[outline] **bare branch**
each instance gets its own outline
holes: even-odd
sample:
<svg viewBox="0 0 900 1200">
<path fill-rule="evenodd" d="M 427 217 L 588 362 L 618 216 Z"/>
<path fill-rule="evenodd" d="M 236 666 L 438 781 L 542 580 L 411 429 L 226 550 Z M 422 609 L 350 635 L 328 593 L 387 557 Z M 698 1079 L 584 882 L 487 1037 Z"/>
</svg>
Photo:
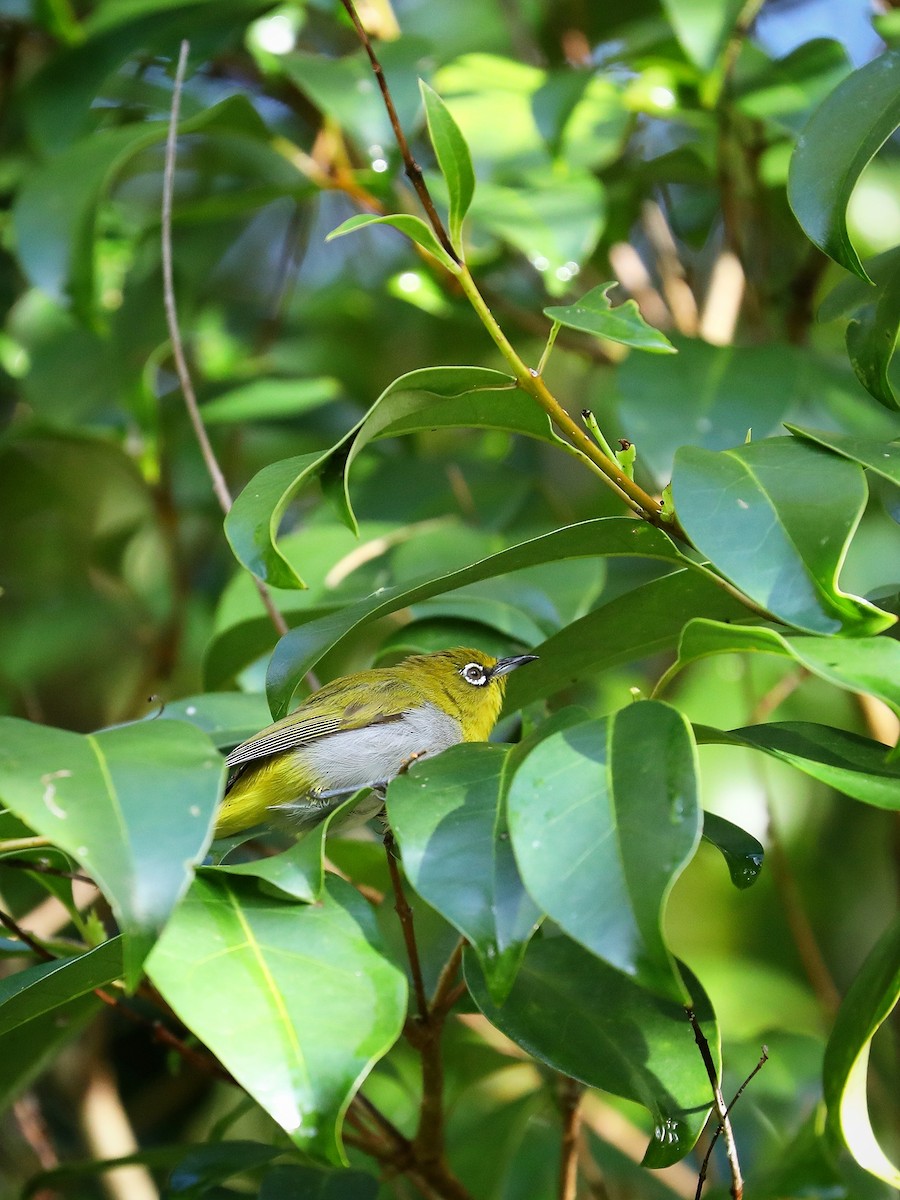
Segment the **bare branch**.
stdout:
<svg viewBox="0 0 900 1200">
<path fill-rule="evenodd" d="M 722 1093 L 715 1064 L 713 1060 L 709 1045 L 692 1008 L 685 1009 L 712 1088 L 714 1104 L 725 1139 L 726 1149 L 731 1175 L 731 1183 L 730 1194 L 734 1200 L 743 1200 L 743 1181 L 731 1124 Z M 698 1199 L 703 1186 L 701 1181 L 697 1194 Z"/>
</svg>

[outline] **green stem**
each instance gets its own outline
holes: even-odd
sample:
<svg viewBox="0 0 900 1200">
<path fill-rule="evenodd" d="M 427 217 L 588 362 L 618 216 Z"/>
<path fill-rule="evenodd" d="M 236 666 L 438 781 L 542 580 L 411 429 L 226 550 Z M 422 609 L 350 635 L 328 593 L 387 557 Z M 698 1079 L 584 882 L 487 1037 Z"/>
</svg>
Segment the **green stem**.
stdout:
<svg viewBox="0 0 900 1200">
<path fill-rule="evenodd" d="M 477 287 L 466 266 L 462 265 L 457 276 L 460 286 L 511 369 L 520 388 L 535 399 L 554 424 L 594 466 L 605 481 L 636 514 L 684 541 L 684 535 L 678 526 L 667 523 L 662 519 L 659 503 L 629 478 L 616 461 L 603 452 L 569 414 L 549 390 L 540 375 L 525 365 L 503 332 Z"/>
<path fill-rule="evenodd" d="M 26 850 L 42 848 L 51 846 L 52 844 L 49 838 L 40 836 L 34 836 L 15 839 L 8 839 L 0 842 L 0 853 L 4 854 L 20 852 Z"/>
</svg>

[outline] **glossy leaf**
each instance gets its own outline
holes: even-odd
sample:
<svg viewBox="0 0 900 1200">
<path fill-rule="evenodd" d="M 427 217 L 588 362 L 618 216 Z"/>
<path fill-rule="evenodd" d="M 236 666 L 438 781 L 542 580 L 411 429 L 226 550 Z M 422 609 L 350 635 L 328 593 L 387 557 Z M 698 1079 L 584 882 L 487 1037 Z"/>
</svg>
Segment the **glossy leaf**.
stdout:
<svg viewBox="0 0 900 1200">
<path fill-rule="evenodd" d="M 565 936 L 538 936 L 531 942 L 510 995 L 501 1007 L 492 1003 L 473 956 L 468 950 L 465 957 L 466 982 L 479 1008 L 492 1023 L 531 1054 L 552 1067 L 587 1084 L 641 1103 L 651 1113 L 655 1128 L 643 1161 L 645 1166 L 659 1168 L 679 1161 L 693 1147 L 711 1109 L 710 1085 L 682 1005 L 643 988 L 638 983 Z M 715 1060 L 719 1059 L 718 1032 L 711 1006 L 700 985 L 684 966 L 680 967 Z"/>
<path fill-rule="evenodd" d="M 797 219 L 812 242 L 837 262 L 863 279 L 869 278 L 847 231 L 846 211 L 853 189 L 867 164 L 900 124 L 900 85 L 898 79 L 899 50 L 887 50 L 845 79 L 820 105 L 802 131 L 792 158 L 788 181 L 788 198 Z"/>
<path fill-rule="evenodd" d="M 537 904 L 573 938 L 642 987 L 683 1004 L 688 999 L 663 935 L 663 917 L 670 888 L 693 854 L 700 837 L 700 815 L 696 787 L 696 754 L 689 726 L 677 711 L 657 702 L 639 702 L 605 720 L 587 722 L 543 738 L 514 769 L 507 800 L 511 841 L 525 885 Z"/>
<path fill-rule="evenodd" d="M 358 525 L 349 498 L 347 476 L 352 462 L 365 445 L 376 438 L 395 435 L 390 426 L 395 422 L 406 422 L 395 432 L 402 433 L 429 426 L 423 414 L 439 411 L 441 399 L 452 400 L 472 392 L 512 387 L 511 377 L 489 369 L 474 367 L 437 367 L 411 372 L 398 378 L 383 391 L 365 417 L 334 446 L 326 450 L 273 463 L 259 471 L 238 496 L 225 520 L 225 531 L 235 556 L 248 570 L 275 588 L 305 588 L 305 584 L 277 545 L 277 532 L 288 506 L 304 488 L 327 471 L 326 484 L 333 493 L 342 519 L 354 533 Z M 545 420 L 547 440 L 553 437 Z M 531 405 L 519 405 L 526 413 Z"/>
<path fill-rule="evenodd" d="M 433 89 L 420 79 L 419 85 L 425 111 L 429 134 L 440 168 L 446 182 L 449 196 L 449 239 L 458 253 L 462 257 L 462 224 L 471 203 L 475 188 L 475 179 L 470 153 L 462 133 L 443 101 Z"/>
<path fill-rule="evenodd" d="M 174 720 L 189 723 L 206 732 L 213 744 L 220 750 L 229 750 L 270 723 L 270 716 L 263 697 L 255 693 L 233 692 L 215 692 L 191 696 L 167 703 L 158 717 L 152 717 L 147 720 Z"/>
<path fill-rule="evenodd" d="M 828 1128 L 834 1137 L 845 1144 L 862 1167 L 894 1188 L 900 1188 L 900 1166 L 889 1159 L 876 1137 L 869 1120 L 867 1094 L 868 1061 L 872 1038 L 900 1000 L 900 918 L 895 918 L 876 944 L 850 988 L 840 1008 L 827 1044 L 823 1069 L 823 1089 L 828 1112 Z"/>
<path fill-rule="evenodd" d="M 168 1189 L 171 1195 L 179 1197 L 183 1200 L 194 1200 L 205 1195 L 218 1184 L 223 1184 L 234 1176 L 257 1169 L 270 1163 L 281 1152 L 279 1147 L 246 1140 L 229 1140 L 193 1147 L 187 1150 L 180 1162 L 173 1168 L 168 1180 Z"/>
<path fill-rule="evenodd" d="M 774 630 L 761 628 L 740 628 L 704 619 L 696 619 L 686 626 L 680 642 L 677 661 L 657 684 L 656 692 L 660 693 L 673 676 L 690 663 L 711 654 L 754 652 L 775 654 L 791 659 L 817 676 L 843 689 L 875 695 L 900 713 L 900 643 L 891 638 L 821 638 L 801 636 L 785 636 Z"/>
<path fill-rule="evenodd" d="M 786 428 L 795 436 L 815 444 L 856 462 L 900 487 L 900 443 L 825 431 L 812 430 L 792 424 L 786 424 Z"/>
<path fill-rule="evenodd" d="M 501 792 L 508 751 L 506 747 L 486 744 L 454 747 L 434 759 L 416 765 L 392 782 L 388 792 L 388 819 L 402 852 L 404 867 L 412 887 L 466 938 L 477 954 L 493 1000 L 501 1004 L 508 993 L 526 947 L 542 916 L 525 891 L 513 858 L 501 808 Z"/>
<path fill-rule="evenodd" d="M 807 722 L 773 722 L 726 732 L 702 728 L 697 729 L 698 741 L 747 746 L 759 750 L 790 764 L 831 787 L 862 802 L 893 811 L 900 810 L 900 765 L 889 759 L 889 748 L 880 743 L 838 728 Z"/>
<path fill-rule="evenodd" d="M 403 214 L 390 215 L 381 217 L 360 214 L 350 218 L 328 234 L 326 241 L 330 241 L 355 231 L 375 225 L 385 225 L 395 228 L 428 253 L 450 272 L 458 273 L 457 265 L 440 243 L 430 226 L 419 217 Z"/>
<path fill-rule="evenodd" d="M 123 935 L 126 982 L 136 985 L 144 958 L 191 881 L 193 866 L 202 860 L 209 843 L 225 765 L 203 731 L 176 721 L 135 723 L 84 736 L 6 717 L 0 720 L 0 799 L 33 829 L 63 849 L 87 870 L 110 902 Z"/>
<path fill-rule="evenodd" d="M 629 299 L 614 307 L 608 297 L 608 292 L 618 285 L 615 280 L 595 287 L 571 305 L 545 307 L 543 314 L 561 325 L 649 352 L 667 354 L 676 353 L 676 349 L 665 335 L 648 324 L 642 317 L 636 301 Z"/>
<path fill-rule="evenodd" d="M 729 579 L 758 604 L 781 621 L 809 633 L 833 633 L 843 628 L 855 634 L 879 632 L 895 620 L 864 600 L 841 591 L 836 581 L 847 547 L 866 502 L 866 484 L 859 466 L 791 438 L 778 438 L 746 445 L 719 453 L 683 446 L 676 455 L 672 491 L 678 517 L 695 546 Z"/>
<path fill-rule="evenodd" d="M 606 670 L 667 650 L 675 645 L 685 625 L 699 611 L 723 621 L 740 621 L 747 616 L 747 609 L 704 574 L 684 568 L 641 585 L 573 621 L 534 648 L 540 652 L 538 661 L 530 665 L 528 672 L 517 672 L 510 676 L 504 709 L 511 712 Z"/>
<path fill-rule="evenodd" d="M 739 826 L 714 813 L 704 811 L 702 831 L 703 838 L 719 849 L 725 859 L 732 882 L 738 889 L 745 889 L 755 883 L 761 871 L 764 858 L 764 849 L 758 840 Z M 698 742 L 704 741 L 695 728 Z"/>
<path fill-rule="evenodd" d="M 199 876 L 154 951 L 147 968 L 154 983 L 187 1027 L 211 1049 L 238 1081 L 306 1153 L 337 1163 L 345 1161 L 339 1135 L 344 1112 L 355 1087 L 398 1037 L 406 1014 L 406 984 L 402 973 L 381 955 L 375 922 L 367 902 L 348 884 L 330 877 L 319 905 L 297 905 L 261 896 L 250 882 L 227 881 L 219 874 Z"/>
<path fill-rule="evenodd" d="M 582 557 L 622 556 L 649 557 L 680 564 L 684 561 L 666 535 L 653 527 L 627 518 L 602 518 L 566 527 L 520 544 L 460 569 L 438 577 L 385 589 L 361 602 L 292 630 L 278 644 L 270 661 L 267 684 L 270 706 L 277 719 L 289 711 L 297 686 L 307 672 L 326 652 L 359 627 L 382 616 L 428 598 L 483 579 L 491 578 L 537 564 Z"/>
<path fill-rule="evenodd" d="M 121 939 L 115 938 L 82 954 L 40 963 L 0 980 L 0 1037 L 28 1022 L 83 996 L 121 976 L 123 967 Z"/>
</svg>

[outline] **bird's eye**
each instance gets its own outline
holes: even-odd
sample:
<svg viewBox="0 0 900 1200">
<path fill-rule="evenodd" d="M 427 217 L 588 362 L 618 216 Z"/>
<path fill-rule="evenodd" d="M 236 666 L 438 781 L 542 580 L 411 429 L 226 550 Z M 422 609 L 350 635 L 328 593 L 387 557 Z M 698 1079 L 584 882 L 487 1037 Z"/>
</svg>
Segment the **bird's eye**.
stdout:
<svg viewBox="0 0 900 1200">
<path fill-rule="evenodd" d="M 484 667 L 476 663 L 469 663 L 464 666 L 460 672 L 462 676 L 466 681 L 474 686 L 482 686 L 487 682 L 488 676 Z"/>
</svg>

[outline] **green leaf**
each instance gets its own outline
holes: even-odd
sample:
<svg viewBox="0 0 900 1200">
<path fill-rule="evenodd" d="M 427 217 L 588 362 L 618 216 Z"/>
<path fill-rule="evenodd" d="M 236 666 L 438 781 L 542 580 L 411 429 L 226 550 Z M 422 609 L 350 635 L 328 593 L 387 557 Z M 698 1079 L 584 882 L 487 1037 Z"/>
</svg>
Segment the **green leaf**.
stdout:
<svg viewBox="0 0 900 1200">
<path fill-rule="evenodd" d="M 288 506 L 307 485 L 326 472 L 324 484 L 333 497 L 341 517 L 354 534 L 359 530 L 349 497 L 348 471 L 359 452 L 372 440 L 431 427 L 431 414 L 440 414 L 440 400 L 451 400 L 471 392 L 513 388 L 514 380 L 509 376 L 486 368 L 453 366 L 420 369 L 399 377 L 383 391 L 364 418 L 335 445 L 327 450 L 273 463 L 259 471 L 238 496 L 225 520 L 225 532 L 236 558 L 253 574 L 275 588 L 295 588 L 307 586 L 276 544 L 278 530 Z M 523 432 L 558 442 L 546 418 L 535 420 L 532 403 L 520 397 L 517 406 L 505 405 L 492 420 L 489 409 L 481 414 L 486 428 L 505 420 L 519 421 Z M 465 408 L 455 419 L 468 424 Z"/>
<path fill-rule="evenodd" d="M 170 1195 L 177 1196 L 184 1200 L 198 1200 L 219 1184 L 223 1184 L 234 1176 L 257 1169 L 268 1164 L 283 1151 L 279 1147 L 246 1140 L 234 1140 L 211 1143 L 194 1147 L 188 1150 L 169 1176 L 168 1187 Z"/>
<path fill-rule="evenodd" d="M 655 1128 L 643 1161 L 646 1167 L 659 1168 L 679 1161 L 694 1145 L 706 1121 L 711 1103 L 709 1082 L 682 1004 L 658 996 L 564 936 L 539 936 L 531 941 L 509 997 L 501 1007 L 492 1003 L 473 956 L 467 951 L 464 959 L 466 982 L 479 1008 L 493 1024 L 536 1058 L 587 1084 L 641 1103 L 651 1113 Z M 690 990 L 693 1007 L 707 1037 L 715 1061 L 719 1060 L 718 1032 L 711 1006 L 700 984 L 683 965 L 679 967 Z"/>
<path fill-rule="evenodd" d="M 700 612 L 723 621 L 740 621 L 747 616 L 747 608 L 706 575 L 689 569 L 682 569 L 634 588 L 572 622 L 540 644 L 538 661 L 529 665 L 529 672 L 517 672 L 510 676 L 504 709 L 512 712 L 610 668 L 627 664 L 667 650 L 676 644 L 685 624 Z"/>
<path fill-rule="evenodd" d="M 47 837 L 83 866 L 108 898 L 123 936 L 126 983 L 136 985 L 144 958 L 192 879 L 192 867 L 201 861 L 209 844 L 225 766 L 206 735 L 191 725 L 173 721 L 140 722 L 85 736 L 4 717 L 0 721 L 0 799 L 37 833 Z"/>
<path fill-rule="evenodd" d="M 564 326 L 653 353 L 677 353 L 676 349 L 665 335 L 645 322 L 636 303 L 632 298 L 614 307 L 608 297 L 608 292 L 619 284 L 614 280 L 594 287 L 579 300 L 569 305 L 544 308 L 544 315 Z"/>
<path fill-rule="evenodd" d="M 851 194 L 866 165 L 900 124 L 900 85 L 897 80 L 900 51 L 889 49 L 846 78 L 819 106 L 803 129 L 792 157 L 788 181 L 788 199 L 798 221 L 811 241 L 837 262 L 864 280 L 869 278 L 847 231 L 846 214 Z"/>
<path fill-rule="evenodd" d="M 312 1167 L 293 1164 L 283 1164 L 271 1168 L 263 1178 L 258 1195 L 258 1200 L 375 1200 L 379 1192 L 379 1181 L 375 1176 L 356 1170 L 346 1170 L 325 1172 Z"/>
<path fill-rule="evenodd" d="M 621 397 L 618 434 L 637 444 L 641 464 L 650 470 L 660 488 L 671 479 L 674 449 L 687 443 L 711 450 L 724 450 L 743 442 L 750 427 L 756 440 L 781 432 L 781 423 L 792 397 L 805 396 L 812 390 L 806 383 L 803 360 L 796 347 L 783 344 L 755 346 L 712 346 L 698 338 L 672 337 L 678 357 L 630 354 L 619 368 L 616 389 Z"/>
<path fill-rule="evenodd" d="M 403 974 L 382 955 L 372 910 L 355 889 L 337 878 L 329 878 L 320 904 L 298 905 L 261 896 L 249 882 L 227 881 L 218 873 L 199 876 L 151 956 L 147 967 L 152 980 L 186 1026 L 203 1041 L 240 1083 L 306 1153 L 338 1164 L 346 1161 L 339 1137 L 344 1111 L 359 1082 L 399 1036 L 406 1013 L 406 982 Z"/>
<path fill-rule="evenodd" d="M 717 453 L 683 445 L 676 455 L 672 491 L 679 519 L 695 547 L 747 595 L 782 622 L 811 633 L 833 633 L 842 628 L 855 634 L 874 633 L 889 627 L 895 619 L 861 598 L 840 591 L 836 578 L 865 504 L 867 491 L 863 473 L 857 465 L 791 438 L 776 438 Z"/>
<path fill-rule="evenodd" d="M 410 771 L 391 782 L 387 801 L 389 822 L 402 851 L 404 869 L 414 890 L 452 923 L 471 944 L 478 957 L 494 1003 L 502 1003 L 513 982 L 526 947 L 542 916 L 526 893 L 516 867 L 499 802 L 508 752 L 506 747 L 484 744 L 454 747 L 434 759 L 415 764 Z"/>
<path fill-rule="evenodd" d="M 740 827 L 716 814 L 704 810 L 703 817 L 703 838 L 719 849 L 725 859 L 733 884 L 741 890 L 750 887 L 758 878 L 764 861 L 764 849 L 757 839 Z M 695 727 L 698 743 L 704 740 Z"/>
<path fill-rule="evenodd" d="M 537 564 L 582 557 L 627 556 L 656 558 L 679 564 L 684 561 L 667 536 L 653 527 L 627 518 L 601 518 L 566 527 L 519 544 L 460 569 L 438 577 L 388 588 L 358 603 L 290 631 L 277 645 L 269 666 L 267 684 L 270 706 L 277 718 L 289 712 L 296 688 L 305 675 L 325 653 L 362 625 L 415 603 L 479 580 L 490 578 Z"/>
<path fill-rule="evenodd" d="M 462 224 L 471 203 L 475 188 L 475 179 L 470 153 L 464 137 L 444 102 L 432 88 L 420 79 L 419 84 L 430 137 L 442 173 L 446 182 L 449 196 L 449 232 L 450 240 L 461 259 L 463 254 L 462 239 Z"/>
<path fill-rule="evenodd" d="M 270 715 L 264 698 L 256 693 L 230 692 L 216 692 L 191 696 L 167 703 L 158 717 L 151 717 L 147 720 L 174 720 L 189 723 L 206 732 L 213 743 L 219 750 L 229 750 L 270 723 Z"/>
<path fill-rule="evenodd" d="M 0 1037 L 36 1018 L 53 1011 L 121 976 L 123 964 L 121 939 L 115 938 L 80 955 L 39 963 L 0 980 Z"/>
<path fill-rule="evenodd" d="M 231 390 L 203 403 L 201 411 L 205 425 L 224 424 L 293 418 L 302 413 L 308 412 L 336 399 L 341 393 L 341 384 L 330 376 L 310 379 L 258 379 Z"/>
<path fill-rule="evenodd" d="M 0 1107 L 6 1110 L 14 1099 L 48 1068 L 66 1043 L 73 1039 L 98 1012 L 103 1005 L 93 994 L 86 994 L 25 1021 L 10 1032 L 0 1036 L 0 1060 L 4 1064 L 0 1075 Z"/>
<path fill-rule="evenodd" d="M 662 925 L 668 893 L 700 841 L 700 817 L 695 780 L 696 756 L 690 728 L 683 717 L 670 707 L 651 701 L 634 704 L 606 720 L 586 722 L 542 739 L 516 767 L 508 790 L 508 818 L 513 847 L 526 888 L 540 907 L 572 937 L 645 989 L 684 1004 L 688 998 L 665 941 Z"/>
<path fill-rule="evenodd" d="M 746 0 L 722 0 L 712 5 L 703 0 L 663 0 L 663 8 L 672 26 L 678 41 L 691 61 L 704 72 L 710 71 L 726 45 Z"/>
<path fill-rule="evenodd" d="M 786 422 L 785 427 L 796 437 L 813 443 L 858 463 L 900 487 L 900 443 L 825 431 L 811 430 Z"/>
<path fill-rule="evenodd" d="M 764 752 L 796 767 L 812 777 L 845 794 L 873 806 L 894 811 L 900 810 L 900 764 L 889 761 L 889 747 L 851 732 L 810 722 L 774 722 L 725 732 L 702 727 L 697 729 L 698 741 L 734 745 L 744 745 Z"/>
<path fill-rule="evenodd" d="M 828 1128 L 832 1135 L 847 1146 L 858 1163 L 868 1172 L 895 1188 L 900 1188 L 900 1166 L 890 1161 L 876 1138 L 869 1119 L 867 1097 L 868 1061 L 872 1038 L 900 1000 L 900 918 L 895 918 L 876 944 L 850 988 L 840 1008 L 826 1047 L 823 1069 L 823 1086 L 828 1115 Z"/>
<path fill-rule="evenodd" d="M 519 250 L 540 273 L 550 294 L 557 295 L 568 290 L 569 284 L 593 251 L 602 232 L 606 213 L 605 191 L 597 178 L 585 172 L 557 173 L 548 168 L 546 172 L 531 174 L 520 187 L 481 181 L 471 209 L 471 220 L 482 228 Z"/>
<path fill-rule="evenodd" d="M 348 219 L 327 235 L 326 241 L 330 241 L 357 230 L 374 225 L 387 225 L 395 228 L 427 252 L 451 273 L 457 274 L 459 270 L 458 265 L 441 245 L 432 229 L 419 217 L 403 214 L 383 216 L 375 216 L 360 214 Z"/>
<path fill-rule="evenodd" d="M 661 678 L 655 690 L 658 694 L 685 665 L 710 654 L 756 652 L 780 655 L 792 659 L 815 675 L 841 688 L 855 692 L 866 692 L 876 696 L 900 714 L 900 643 L 891 638 L 854 638 L 785 636 L 774 630 L 761 628 L 741 628 L 701 618 L 690 622 L 685 628 L 680 642 L 677 661 Z"/>
</svg>

